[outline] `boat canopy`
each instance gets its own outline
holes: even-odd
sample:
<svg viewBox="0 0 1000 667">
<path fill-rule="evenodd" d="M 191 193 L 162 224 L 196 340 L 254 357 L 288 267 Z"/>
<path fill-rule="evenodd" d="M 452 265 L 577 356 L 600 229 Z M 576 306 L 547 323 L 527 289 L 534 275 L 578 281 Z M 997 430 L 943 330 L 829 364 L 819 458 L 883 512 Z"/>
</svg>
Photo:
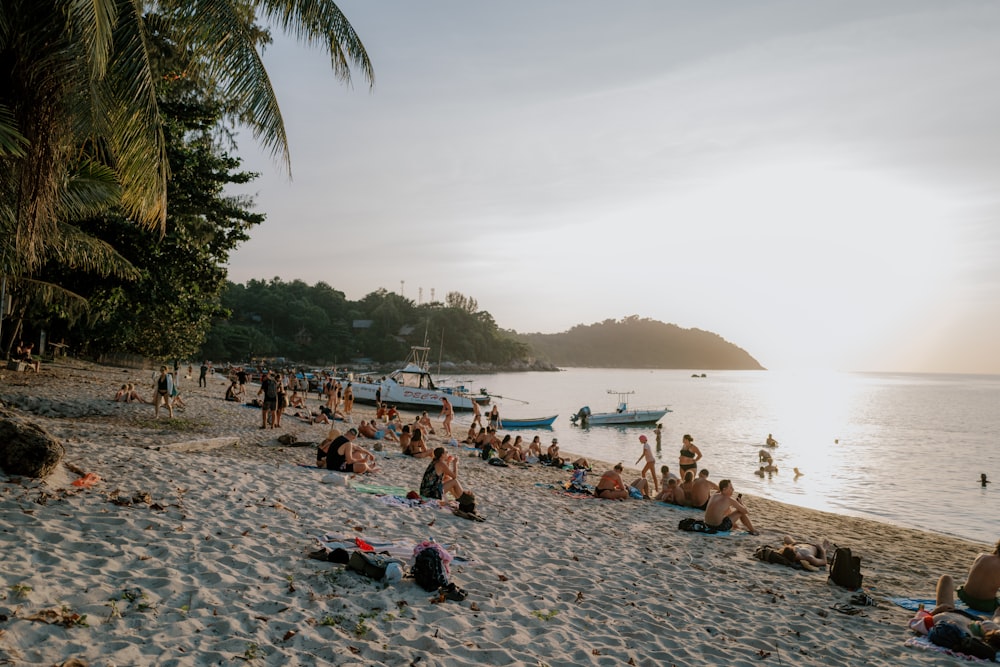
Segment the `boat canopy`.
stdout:
<svg viewBox="0 0 1000 667">
<path fill-rule="evenodd" d="M 436 389 L 429 373 L 416 364 L 410 363 L 403 368 L 392 373 L 390 377 L 400 385 L 406 387 L 428 389 L 432 390 Z"/>
</svg>

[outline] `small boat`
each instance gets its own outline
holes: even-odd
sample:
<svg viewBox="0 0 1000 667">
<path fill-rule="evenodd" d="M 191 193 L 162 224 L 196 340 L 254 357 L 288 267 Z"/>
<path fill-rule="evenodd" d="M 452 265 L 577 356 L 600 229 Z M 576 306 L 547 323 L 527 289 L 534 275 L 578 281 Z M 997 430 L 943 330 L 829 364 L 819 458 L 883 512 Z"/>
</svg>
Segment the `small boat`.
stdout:
<svg viewBox="0 0 1000 667">
<path fill-rule="evenodd" d="M 540 428 L 550 428 L 559 415 L 554 415 L 546 417 L 513 419 L 505 417 L 501 419 L 502 429 L 517 429 Z"/>
<path fill-rule="evenodd" d="M 487 394 L 472 395 L 464 386 L 436 386 L 428 369 L 427 358 L 430 347 L 413 346 L 403 367 L 380 379 L 361 378 L 350 380 L 356 402 L 374 404 L 377 397 L 383 402 L 397 407 L 421 410 L 440 410 L 442 406 L 441 398 L 447 398 L 455 411 L 472 411 L 473 401 L 481 405 L 488 404 L 491 397 Z"/>
<path fill-rule="evenodd" d="M 671 410 L 667 408 L 647 408 L 633 409 L 629 407 L 627 397 L 635 391 L 623 392 L 608 389 L 608 394 L 618 395 L 618 404 L 615 412 L 599 413 L 592 413 L 589 406 L 584 406 L 570 418 L 573 424 L 585 427 L 600 425 L 637 425 L 655 423 Z"/>
</svg>

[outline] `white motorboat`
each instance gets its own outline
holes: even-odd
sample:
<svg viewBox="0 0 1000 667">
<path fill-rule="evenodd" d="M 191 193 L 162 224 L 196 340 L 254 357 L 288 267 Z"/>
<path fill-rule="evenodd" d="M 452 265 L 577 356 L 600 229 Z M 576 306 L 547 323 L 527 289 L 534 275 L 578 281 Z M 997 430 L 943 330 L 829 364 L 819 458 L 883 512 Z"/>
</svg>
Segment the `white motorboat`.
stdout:
<svg viewBox="0 0 1000 667">
<path fill-rule="evenodd" d="M 378 400 L 399 407 L 432 411 L 442 409 L 442 397 L 446 397 L 456 411 L 471 411 L 473 401 L 483 405 L 490 403 L 490 396 L 484 393 L 473 395 L 463 386 L 437 386 L 428 370 L 427 359 L 430 347 L 414 346 L 403 367 L 390 373 L 387 377 L 376 379 L 368 377 L 350 380 L 356 402 L 374 404 Z"/>
<path fill-rule="evenodd" d="M 608 394 L 618 395 L 618 405 L 614 412 L 598 413 L 592 413 L 589 406 L 585 406 L 569 418 L 574 425 L 578 424 L 584 427 L 602 425 L 637 425 L 655 423 L 671 410 L 667 408 L 645 408 L 633 409 L 628 406 L 628 396 L 632 395 L 635 391 L 622 392 L 614 390 L 608 390 Z"/>
</svg>

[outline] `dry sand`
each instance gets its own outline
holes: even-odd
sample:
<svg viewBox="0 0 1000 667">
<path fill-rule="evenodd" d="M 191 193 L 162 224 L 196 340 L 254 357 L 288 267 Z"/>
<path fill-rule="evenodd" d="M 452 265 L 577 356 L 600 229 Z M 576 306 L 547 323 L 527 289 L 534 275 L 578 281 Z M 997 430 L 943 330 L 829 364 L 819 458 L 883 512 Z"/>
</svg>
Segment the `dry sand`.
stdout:
<svg viewBox="0 0 1000 667">
<path fill-rule="evenodd" d="M 539 466 L 498 468 L 474 458 L 460 458 L 460 478 L 477 493 L 483 523 L 465 520 L 441 509 L 391 507 L 375 495 L 321 482 L 326 472 L 299 466 L 314 463 L 314 449 L 279 446 L 278 433 L 295 433 L 300 440 L 320 441 L 328 429 L 285 417 L 282 430 L 259 430 L 260 412 L 221 400 L 226 382 L 217 377 L 203 390 L 192 379 L 181 382 L 188 405 L 173 421 L 152 421 L 153 406 L 112 402 L 117 386 L 131 380 L 149 394 L 152 374 L 68 360 L 44 365 L 41 375 L 5 372 L 0 379 L 0 398 L 63 441 L 68 465 L 45 481 L 0 477 L 0 664 L 51 665 L 74 659 L 89 665 L 329 664 L 348 665 L 910 665 L 955 664 L 957 659 L 904 646 L 911 613 L 884 602 L 857 615 L 838 614 L 832 605 L 847 602 L 852 593 L 828 584 L 825 572 L 798 571 L 753 560 L 755 546 L 779 543 L 786 532 L 806 540 L 830 539 L 862 556 L 866 589 L 874 596 L 932 597 L 937 575 L 946 571 L 962 579 L 974 556 L 988 545 L 745 497 L 761 535 L 708 536 L 676 531 L 678 519 L 699 514 L 649 501 L 609 501 L 569 497 L 546 487 L 568 479 L 568 473 Z M 331 532 L 406 545 L 432 537 L 471 561 L 453 567 L 452 579 L 469 593 L 466 601 L 436 603 L 410 579 L 386 585 L 307 557 L 318 535 Z M 426 462 L 387 452 L 380 454 L 381 474 L 357 480 L 416 489 Z M 172 451 L 174 443 L 231 436 L 236 444 L 196 452 Z M 89 490 L 73 487 L 74 469 L 98 474 L 102 481 Z M 354 419 L 373 416 L 370 408 L 359 406 Z"/>
</svg>

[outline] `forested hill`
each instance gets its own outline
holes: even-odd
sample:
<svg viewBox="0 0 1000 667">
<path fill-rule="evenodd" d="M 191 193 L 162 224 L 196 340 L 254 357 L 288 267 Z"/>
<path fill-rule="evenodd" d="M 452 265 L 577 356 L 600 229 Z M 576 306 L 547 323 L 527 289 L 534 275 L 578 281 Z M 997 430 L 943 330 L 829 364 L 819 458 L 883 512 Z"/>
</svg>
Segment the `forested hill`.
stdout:
<svg viewBox="0 0 1000 667">
<path fill-rule="evenodd" d="M 760 364 L 744 350 L 713 333 L 697 329 L 684 329 L 672 324 L 631 316 L 620 321 L 610 320 L 589 325 L 578 325 L 566 332 L 554 334 L 518 334 L 519 339 L 529 344 L 538 357 L 549 361 L 558 366 L 591 367 L 725 370 L 764 370 Z"/>
</svg>

